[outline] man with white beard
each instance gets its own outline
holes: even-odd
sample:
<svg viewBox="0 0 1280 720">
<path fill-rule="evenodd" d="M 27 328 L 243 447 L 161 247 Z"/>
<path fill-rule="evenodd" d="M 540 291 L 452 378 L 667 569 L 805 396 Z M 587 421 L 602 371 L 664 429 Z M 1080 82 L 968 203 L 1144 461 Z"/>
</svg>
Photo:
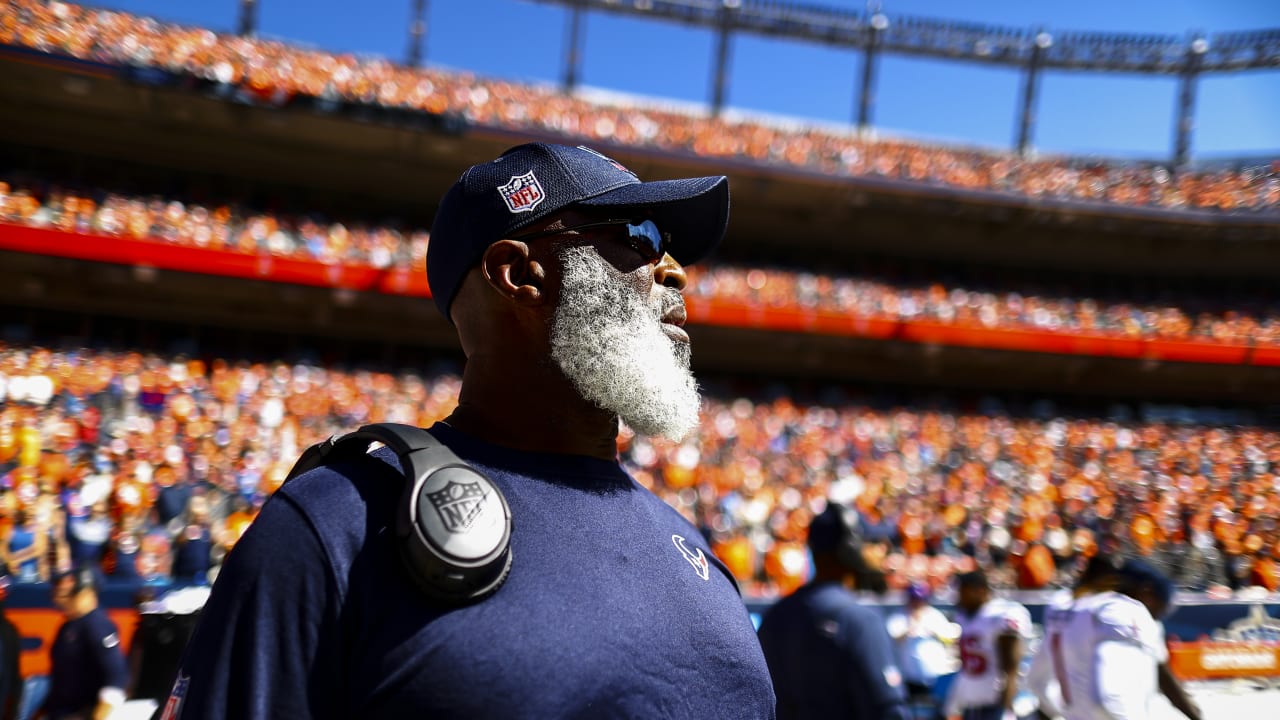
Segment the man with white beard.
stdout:
<svg viewBox="0 0 1280 720">
<path fill-rule="evenodd" d="M 433 299 L 456 328 L 467 360 L 458 407 L 428 433 L 456 457 L 419 471 L 419 457 L 394 446 L 343 454 L 344 439 L 310 450 L 225 561 L 165 709 L 165 718 L 773 718 L 774 697 L 767 667 L 734 581 L 693 525 L 633 480 L 617 462 L 619 420 L 640 433 L 681 440 L 697 425 L 700 404 L 685 330 L 683 265 L 705 257 L 723 237 L 728 217 L 727 179 L 715 177 L 643 183 L 621 164 L 590 149 L 529 143 L 467 170 L 443 198 L 433 226 L 427 264 Z M 327 459 L 319 467 L 304 462 L 313 454 Z"/>
</svg>

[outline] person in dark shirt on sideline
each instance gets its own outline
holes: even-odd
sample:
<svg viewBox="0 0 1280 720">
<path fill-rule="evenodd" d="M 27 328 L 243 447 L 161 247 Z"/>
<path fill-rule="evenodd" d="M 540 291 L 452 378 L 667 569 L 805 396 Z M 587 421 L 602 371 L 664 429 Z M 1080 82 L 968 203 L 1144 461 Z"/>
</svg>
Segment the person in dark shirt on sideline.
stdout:
<svg viewBox="0 0 1280 720">
<path fill-rule="evenodd" d="M 17 716 L 18 706 L 23 690 L 20 672 L 21 640 L 20 632 L 4 611 L 9 579 L 3 577 L 0 581 L 0 720 L 14 720 Z"/>
<path fill-rule="evenodd" d="M 303 457 L 336 456 L 285 481 L 225 559 L 162 715 L 167 720 L 290 718 L 646 718 L 752 720 L 774 717 L 774 699 L 767 668 L 733 576 L 714 556 L 696 527 L 627 474 L 618 461 L 619 419 L 640 434 L 683 439 L 699 422 L 700 398 L 689 365 L 683 266 L 709 254 L 725 233 L 729 206 L 727 178 L 711 177 L 643 183 L 623 165 L 590 149 L 534 143 L 510 149 L 497 160 L 470 167 L 440 202 L 426 261 L 433 300 L 457 330 L 467 361 L 457 410 L 428 430 L 437 446 L 411 454 L 395 448 L 322 444 Z M 419 465 L 415 457 L 440 457 L 441 444 L 467 465 Z M 400 466 L 405 457 L 418 480 L 411 486 Z M 426 442 L 422 429 L 400 426 L 400 431 Z"/>
<path fill-rule="evenodd" d="M 121 650 L 118 630 L 98 604 L 95 575 L 91 568 L 83 567 L 57 575 L 52 583 L 54 603 L 67 619 L 59 630 L 51 648 L 50 686 L 41 717 L 51 720 L 102 720 L 125 701 L 125 689 L 128 685 L 127 665 Z"/>
<path fill-rule="evenodd" d="M 900 672 L 896 665 L 894 649 L 880 611 L 861 603 L 854 590 L 879 587 L 875 572 L 862 557 L 856 513 L 851 509 L 831 503 L 810 523 L 808 544 L 813 557 L 814 575 L 808 583 L 770 608 L 761 621 L 759 637 L 775 686 L 778 720 L 800 720 L 812 718 L 843 718 L 853 720 L 907 720 L 911 718 Z"/>
</svg>

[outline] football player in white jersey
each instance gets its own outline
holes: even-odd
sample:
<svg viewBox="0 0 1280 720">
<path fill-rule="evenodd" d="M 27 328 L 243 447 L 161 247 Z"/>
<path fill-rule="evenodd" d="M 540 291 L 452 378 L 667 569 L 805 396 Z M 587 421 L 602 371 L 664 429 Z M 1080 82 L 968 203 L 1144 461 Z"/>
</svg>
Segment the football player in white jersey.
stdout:
<svg viewBox="0 0 1280 720">
<path fill-rule="evenodd" d="M 1113 577 L 1099 576 L 1099 584 L 1089 587 L 1071 602 L 1045 611 L 1045 637 L 1029 674 L 1029 683 L 1040 702 L 1040 712 L 1047 717 L 1063 717 L 1069 720 L 1144 720 L 1150 716 L 1150 701 L 1158 690 L 1168 693 L 1161 679 L 1161 670 L 1168 658 L 1162 627 L 1152 614 L 1162 615 L 1171 600 L 1171 585 L 1151 567 L 1139 561 L 1127 561 Z M 1199 718 L 1198 710 L 1183 693 L 1183 704 L 1170 694 L 1175 705 L 1194 720 Z M 1052 692 L 1046 667 L 1057 682 L 1057 692 Z M 1110 584 L 1118 584 L 1117 591 L 1103 589 Z"/>
<path fill-rule="evenodd" d="M 1148 610 L 1156 621 L 1162 647 L 1167 649 L 1162 655 L 1164 659 L 1157 666 L 1158 689 L 1176 709 L 1192 720 L 1201 720 L 1200 709 L 1173 674 L 1168 663 L 1167 647 L 1165 643 L 1163 621 L 1173 609 L 1174 586 L 1170 579 L 1144 561 L 1131 559 L 1126 561 L 1121 569 L 1119 591 L 1141 602 Z"/>
<path fill-rule="evenodd" d="M 944 711 L 948 720 L 1009 720 L 1014 717 L 1013 702 L 1017 692 L 1018 671 L 1025 640 L 1031 636 L 1031 619 L 1026 607 L 1012 601 L 993 597 L 986 576 L 979 570 L 958 577 L 957 620 L 962 629 L 959 643 L 962 667 L 949 689 Z"/>
<path fill-rule="evenodd" d="M 1055 674 L 1054 656 L 1062 656 L 1062 639 L 1070 636 L 1069 628 L 1075 611 L 1074 604 L 1080 599 L 1100 592 L 1113 591 L 1119 582 L 1119 570 L 1122 562 L 1121 558 L 1105 553 L 1099 553 L 1090 558 L 1076 580 L 1074 588 L 1053 599 L 1045 609 L 1044 614 L 1042 638 L 1029 670 L 1027 680 L 1028 687 L 1037 698 L 1042 719 L 1062 716 L 1063 702 L 1058 681 Z"/>
</svg>

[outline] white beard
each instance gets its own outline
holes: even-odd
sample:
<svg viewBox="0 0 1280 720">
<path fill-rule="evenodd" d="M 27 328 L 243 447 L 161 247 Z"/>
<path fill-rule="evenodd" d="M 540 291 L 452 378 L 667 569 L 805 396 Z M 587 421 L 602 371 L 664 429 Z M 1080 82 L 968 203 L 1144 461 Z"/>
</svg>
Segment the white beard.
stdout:
<svg viewBox="0 0 1280 720">
<path fill-rule="evenodd" d="M 617 414 L 630 428 L 643 435 L 663 437 L 678 441 L 684 439 L 698 424 L 701 399 L 689 365 L 691 348 L 685 343 L 675 342 L 663 332 L 661 318 L 666 309 L 683 302 L 677 290 L 668 289 L 658 307 L 651 307 L 590 248 L 566 248 L 561 254 L 563 273 L 562 294 L 554 315 L 551 336 L 551 357 L 585 400 Z"/>
</svg>

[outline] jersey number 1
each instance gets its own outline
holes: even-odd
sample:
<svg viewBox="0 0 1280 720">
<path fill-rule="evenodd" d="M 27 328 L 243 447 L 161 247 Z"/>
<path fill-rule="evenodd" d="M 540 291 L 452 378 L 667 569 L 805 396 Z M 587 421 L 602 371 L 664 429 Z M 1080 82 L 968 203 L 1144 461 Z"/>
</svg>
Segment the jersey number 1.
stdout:
<svg viewBox="0 0 1280 720">
<path fill-rule="evenodd" d="M 1058 631 L 1050 634 L 1050 648 L 1056 677 L 1059 684 L 1061 696 L 1066 705 L 1071 705 L 1071 696 L 1062 653 L 1062 634 Z"/>
</svg>

